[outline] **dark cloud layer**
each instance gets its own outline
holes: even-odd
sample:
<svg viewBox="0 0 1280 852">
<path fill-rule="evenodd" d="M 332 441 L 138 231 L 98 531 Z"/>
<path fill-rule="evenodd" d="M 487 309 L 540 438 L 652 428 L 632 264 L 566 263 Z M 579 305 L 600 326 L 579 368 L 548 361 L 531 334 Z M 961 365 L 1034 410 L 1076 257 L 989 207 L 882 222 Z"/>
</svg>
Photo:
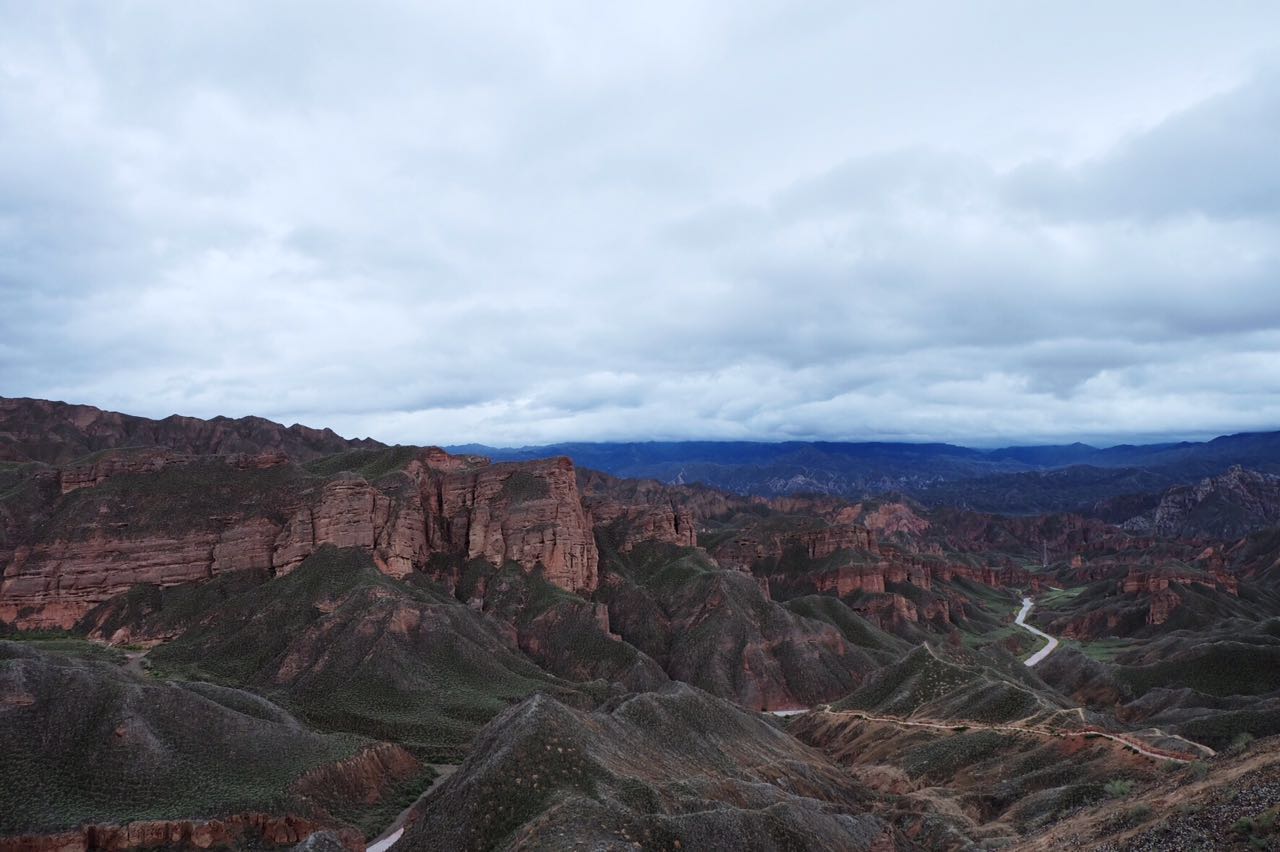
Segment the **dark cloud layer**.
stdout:
<svg viewBox="0 0 1280 852">
<path fill-rule="evenodd" d="M 1280 427 L 1280 14 L 1272 3 L 1186 4 L 882 4 L 684 3 L 619 7 L 588 3 L 518 4 L 38 4 L 0 1 L 0 393 L 79 400 L 141 414 L 259 414 L 398 441 L 511 443 L 652 437 L 941 439 L 975 442 L 1141 439 Z"/>
</svg>

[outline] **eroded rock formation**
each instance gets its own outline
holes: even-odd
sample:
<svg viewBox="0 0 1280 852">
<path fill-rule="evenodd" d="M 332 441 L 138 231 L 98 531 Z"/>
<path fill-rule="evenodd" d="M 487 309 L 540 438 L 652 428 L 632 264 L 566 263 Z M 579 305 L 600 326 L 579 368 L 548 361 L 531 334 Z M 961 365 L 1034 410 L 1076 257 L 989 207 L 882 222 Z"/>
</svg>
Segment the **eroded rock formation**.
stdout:
<svg viewBox="0 0 1280 852">
<path fill-rule="evenodd" d="M 53 472 L 37 472 L 27 485 L 33 507 L 0 518 L 0 620 L 26 628 L 68 627 L 96 604 L 141 583 L 168 586 L 202 580 L 230 571 L 256 569 L 286 575 L 323 544 L 367 549 L 383 573 L 401 577 L 424 565 L 434 553 L 542 570 L 549 581 L 570 591 L 589 591 L 597 585 L 598 556 L 589 517 L 579 497 L 572 463 L 564 458 L 499 466 L 430 449 L 421 451 L 405 468 L 370 481 L 353 472 L 317 477 L 273 454 L 195 458 L 165 451 L 114 451 L 91 463 Z M 647 523 L 654 535 L 662 535 L 660 517 Z"/>
<path fill-rule="evenodd" d="M 130 850 L 187 848 L 191 849 L 236 848 L 248 843 L 276 847 L 292 846 L 328 825 L 296 815 L 279 815 L 252 812 L 205 820 L 139 820 L 122 825 L 106 824 L 85 825 L 67 832 L 0 837 L 0 852 L 90 852 L 95 849 L 107 852 L 126 852 Z M 336 832 L 346 849 L 356 851 L 364 848 L 363 838 L 355 830 L 344 828 Z"/>
</svg>

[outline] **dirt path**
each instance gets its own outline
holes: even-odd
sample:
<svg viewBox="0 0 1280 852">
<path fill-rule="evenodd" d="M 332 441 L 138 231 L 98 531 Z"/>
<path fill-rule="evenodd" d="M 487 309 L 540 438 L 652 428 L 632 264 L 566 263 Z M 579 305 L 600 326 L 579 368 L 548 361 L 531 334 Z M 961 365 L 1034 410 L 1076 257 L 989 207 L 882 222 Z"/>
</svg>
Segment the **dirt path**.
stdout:
<svg viewBox="0 0 1280 852">
<path fill-rule="evenodd" d="M 143 666 L 142 661 L 147 654 L 147 650 L 129 651 L 125 652 L 126 661 L 123 665 L 123 668 L 139 676 L 146 676 L 147 673 Z"/>
<path fill-rule="evenodd" d="M 1025 661 L 1026 666 L 1033 667 L 1050 654 L 1058 646 L 1058 639 L 1028 624 L 1025 620 L 1033 605 L 1033 599 L 1025 596 L 1022 601 L 1022 608 L 1015 618 L 1015 623 L 1035 635 L 1047 640 L 1048 644 Z"/>
<path fill-rule="evenodd" d="M 1186 741 L 1190 745 L 1203 749 L 1203 753 L 1182 754 L 1152 750 L 1124 735 L 1110 733 L 1094 728 L 1087 728 L 1076 730 L 1056 730 L 1039 726 L 1008 724 L 995 724 L 961 720 L 946 722 L 921 721 L 874 715 L 856 711 L 819 710 L 826 714 L 908 727 L 918 727 L 957 732 L 977 729 L 1030 734 L 1046 737 L 1063 738 L 1069 736 L 1090 736 L 1104 738 L 1115 742 L 1137 753 L 1154 760 L 1187 763 L 1212 755 L 1213 751 L 1204 746 Z"/>
<path fill-rule="evenodd" d="M 366 852 L 385 852 L 396 844 L 404 833 L 406 822 L 414 807 L 431 793 L 438 786 L 452 775 L 457 769 L 457 765 L 447 764 L 429 764 L 438 774 L 432 783 L 413 803 L 403 810 L 386 830 L 375 839 L 369 842 L 366 848 Z"/>
</svg>

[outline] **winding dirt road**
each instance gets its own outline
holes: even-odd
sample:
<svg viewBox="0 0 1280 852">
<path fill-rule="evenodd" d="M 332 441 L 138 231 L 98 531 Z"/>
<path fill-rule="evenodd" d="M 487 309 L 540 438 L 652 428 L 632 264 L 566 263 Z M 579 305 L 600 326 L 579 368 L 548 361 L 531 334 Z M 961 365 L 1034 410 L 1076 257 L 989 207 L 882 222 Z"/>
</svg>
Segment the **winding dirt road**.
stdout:
<svg viewBox="0 0 1280 852">
<path fill-rule="evenodd" d="M 911 720 L 890 716 L 880 716 L 852 710 L 836 711 L 824 708 L 814 711 L 823 714 L 907 727 L 916 727 L 955 732 L 962 732 L 976 729 L 1035 735 L 1050 738 L 1060 738 L 1078 736 L 1102 738 L 1116 743 L 1136 753 L 1158 761 L 1170 761 L 1182 764 L 1213 755 L 1214 751 L 1206 746 L 1177 737 L 1198 751 L 1180 753 L 1163 750 L 1157 750 L 1137 741 L 1131 736 L 1103 731 L 1093 726 L 1080 729 L 1056 729 L 1043 726 L 1010 724 L 997 724 L 960 720 L 944 722 Z"/>
<path fill-rule="evenodd" d="M 1033 606 L 1033 599 L 1025 596 L 1022 601 L 1022 608 L 1015 618 L 1015 623 L 1037 636 L 1046 639 L 1048 644 L 1025 661 L 1026 666 L 1033 667 L 1050 654 L 1058 646 L 1058 639 L 1026 623 L 1026 618 Z"/>
</svg>

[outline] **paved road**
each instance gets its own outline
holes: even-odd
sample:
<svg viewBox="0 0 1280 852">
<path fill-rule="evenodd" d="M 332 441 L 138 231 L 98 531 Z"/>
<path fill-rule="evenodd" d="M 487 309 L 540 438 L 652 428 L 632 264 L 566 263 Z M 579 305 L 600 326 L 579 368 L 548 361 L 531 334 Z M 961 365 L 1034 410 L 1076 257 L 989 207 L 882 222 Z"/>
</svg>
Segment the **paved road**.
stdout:
<svg viewBox="0 0 1280 852">
<path fill-rule="evenodd" d="M 1033 600 L 1029 597 L 1023 597 L 1022 608 L 1016 617 L 1015 623 L 1032 633 L 1046 640 L 1048 644 L 1025 661 L 1025 665 L 1029 667 L 1035 666 L 1051 653 L 1058 646 L 1058 640 L 1031 625 L 1027 624 L 1025 620 L 1033 605 Z"/>
<path fill-rule="evenodd" d="M 403 810 L 392 824 L 375 840 L 370 842 L 366 848 L 366 852 L 386 852 L 397 843 L 404 834 L 406 821 L 415 806 L 438 786 L 452 775 L 457 769 L 457 765 L 437 764 L 430 764 L 437 771 L 437 776 L 429 787 L 409 806 Z"/>
<path fill-rule="evenodd" d="M 381 840 L 374 842 L 368 846 L 366 852 L 384 852 L 396 843 L 404 833 L 404 828 L 400 827 L 391 834 Z"/>
</svg>

